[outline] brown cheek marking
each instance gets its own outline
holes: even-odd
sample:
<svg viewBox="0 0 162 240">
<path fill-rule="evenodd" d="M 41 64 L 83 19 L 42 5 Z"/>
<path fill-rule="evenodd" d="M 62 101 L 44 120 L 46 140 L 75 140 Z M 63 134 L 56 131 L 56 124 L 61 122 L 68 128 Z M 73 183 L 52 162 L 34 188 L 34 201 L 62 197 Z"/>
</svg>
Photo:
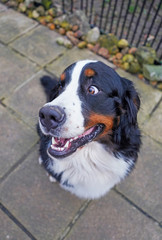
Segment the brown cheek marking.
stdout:
<svg viewBox="0 0 162 240">
<path fill-rule="evenodd" d="M 92 113 L 89 118 L 88 122 L 85 127 L 87 129 L 99 123 L 103 123 L 105 126 L 105 128 L 103 132 L 100 136 L 102 136 L 103 137 L 106 133 L 107 135 L 108 131 L 112 130 L 114 119 L 114 117 L 112 116 L 107 116 L 100 114 Z"/>
<path fill-rule="evenodd" d="M 94 70 L 89 68 L 90 69 L 86 69 L 84 73 L 86 75 L 84 76 L 91 77 L 95 75 L 95 71 Z"/>
<path fill-rule="evenodd" d="M 60 77 L 61 82 L 62 81 L 65 80 L 66 75 L 64 74 L 66 73 L 62 73 Z"/>
</svg>

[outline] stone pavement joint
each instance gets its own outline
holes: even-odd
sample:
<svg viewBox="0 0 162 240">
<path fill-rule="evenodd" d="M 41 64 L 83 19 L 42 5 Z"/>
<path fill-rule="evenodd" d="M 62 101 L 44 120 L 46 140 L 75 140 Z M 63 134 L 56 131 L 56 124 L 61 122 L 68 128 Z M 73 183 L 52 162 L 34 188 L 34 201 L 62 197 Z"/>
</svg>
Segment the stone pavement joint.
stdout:
<svg viewBox="0 0 162 240">
<path fill-rule="evenodd" d="M 23 226 L 21 222 L 16 218 L 15 217 L 4 205 L 0 203 L 0 209 L 14 222 L 25 234 L 33 240 L 38 240 L 24 227 L 26 226 Z"/>
<path fill-rule="evenodd" d="M 136 168 L 130 176 L 103 198 L 93 201 L 87 201 L 80 199 L 61 189 L 57 184 L 50 184 L 43 168 L 38 165 L 38 136 L 36 132 L 36 126 L 39 108 L 47 101 L 39 79 L 45 75 L 57 78 L 67 66 L 76 61 L 83 59 L 94 59 L 102 61 L 111 67 L 116 68 L 113 64 L 98 56 L 86 49 L 81 50 L 76 47 L 68 50 L 56 44 L 56 39 L 59 34 L 40 25 L 35 21 L 28 18 L 23 15 L 0 4 L 0 113 L 1 125 L 0 134 L 1 138 L 0 145 L 0 178 L 0 194 L 1 198 L 0 209 L 0 219 L 2 227 L 0 234 L 0 239 L 10 239 L 64 240 L 87 240 L 91 239 L 96 240 L 100 239 L 104 240 L 158 240 L 162 239 L 161 225 L 162 221 L 161 191 L 162 153 L 162 109 L 162 92 L 152 88 L 141 81 L 135 76 L 128 73 L 119 68 L 115 69 L 119 75 L 133 81 L 141 97 L 141 109 L 138 116 L 139 124 L 142 131 L 142 138 L 143 142 Z"/>
<path fill-rule="evenodd" d="M 162 101 L 162 96 L 161 99 L 160 99 L 158 103 L 157 101 L 157 103 L 152 110 L 149 115 L 150 118 L 153 114 L 158 108 Z"/>
<path fill-rule="evenodd" d="M 126 195 L 122 194 L 122 192 L 120 192 L 116 189 L 113 190 L 118 194 L 131 205 L 135 207 L 137 209 L 148 218 L 150 218 L 153 222 L 157 223 L 161 228 L 161 223 L 159 222 L 145 211 L 129 199 Z"/>
<path fill-rule="evenodd" d="M 23 53 L 14 48 L 10 45 L 7 45 L 7 46 L 11 51 L 12 49 L 12 52 L 19 56 L 20 56 L 29 60 L 30 62 L 35 64 L 35 65 L 38 69 L 39 70 L 43 68 L 42 66 L 41 66 L 32 59 L 27 56 Z M 19 37 L 18 38 L 19 40 Z"/>
<path fill-rule="evenodd" d="M 50 30 L 46 27 L 38 25 L 37 27 L 28 32 L 23 36 L 10 44 L 10 46 L 20 52 L 24 55 L 33 60 L 40 66 L 44 66 L 53 60 L 57 58 L 60 54 L 65 52 L 67 50 L 63 47 L 58 47 L 57 43 L 56 42 L 56 38 L 59 37 L 59 34 L 53 31 L 48 31 Z"/>
<path fill-rule="evenodd" d="M 34 145 L 28 150 L 30 151 L 27 151 L 14 165 L 8 170 L 9 171 L 5 173 L 0 179 L 0 185 L 11 173 L 23 163 L 28 155 L 33 152 L 35 148 L 39 141 L 37 140 L 36 144 L 35 142 Z"/>
<path fill-rule="evenodd" d="M 27 124 L 29 123 L 26 123 L 22 117 L 13 109 L 9 106 L 5 104 L 5 98 L 2 98 L 0 101 L 0 105 L 2 105 L 7 111 L 18 119 L 20 120 L 18 121 L 20 121 L 29 127 L 31 127 L 31 126 Z M 36 130 L 36 127 L 35 128 Z"/>
<path fill-rule="evenodd" d="M 0 38 L 1 42 L 9 44 L 12 41 L 16 39 L 18 38 L 16 37 L 21 37 L 22 34 L 27 32 L 37 25 L 39 24 L 35 21 L 31 19 L 27 19 L 26 17 L 11 9 L 6 10 L 8 11 L 1 12 L 0 19 L 1 24 L 0 25 Z M 7 25 L 6 23 L 7 21 Z"/>
<path fill-rule="evenodd" d="M 70 222 L 61 235 L 61 237 L 60 235 L 57 239 L 56 237 L 56 240 L 64 240 L 66 237 L 70 232 L 77 221 L 84 213 L 88 207 L 91 202 L 93 201 L 89 200 L 86 200 L 88 201 L 85 201 L 81 207 L 75 215 L 71 222 Z"/>
</svg>

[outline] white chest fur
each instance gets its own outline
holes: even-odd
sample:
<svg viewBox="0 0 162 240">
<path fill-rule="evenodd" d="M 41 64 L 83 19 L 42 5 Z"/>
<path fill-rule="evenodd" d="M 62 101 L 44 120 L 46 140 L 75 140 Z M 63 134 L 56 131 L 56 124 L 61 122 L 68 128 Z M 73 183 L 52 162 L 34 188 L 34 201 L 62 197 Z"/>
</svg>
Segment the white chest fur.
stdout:
<svg viewBox="0 0 162 240">
<path fill-rule="evenodd" d="M 75 153 L 63 159 L 53 159 L 54 163 L 53 165 L 49 165 L 49 168 L 57 174 L 63 173 L 62 176 L 60 185 L 65 189 L 73 193 L 79 197 L 93 199 L 98 198 L 102 196 L 108 192 L 115 184 L 119 183 L 122 178 L 124 178 L 127 173 L 129 168 L 129 164 L 121 158 L 116 158 L 112 155 L 105 149 L 104 149 L 103 145 L 97 142 L 92 142 L 87 145 L 82 148 L 83 149 L 78 149 Z"/>
</svg>

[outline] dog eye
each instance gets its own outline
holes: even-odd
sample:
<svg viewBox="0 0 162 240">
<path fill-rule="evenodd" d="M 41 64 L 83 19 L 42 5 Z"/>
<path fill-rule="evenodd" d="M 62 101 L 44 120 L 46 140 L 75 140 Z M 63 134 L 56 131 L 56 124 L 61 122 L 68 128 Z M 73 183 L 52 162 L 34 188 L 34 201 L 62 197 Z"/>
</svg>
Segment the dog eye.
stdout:
<svg viewBox="0 0 162 240">
<path fill-rule="evenodd" d="M 98 93 L 99 91 L 99 89 L 95 86 L 92 85 L 92 87 L 91 85 L 88 89 L 88 93 L 94 95 Z"/>
</svg>

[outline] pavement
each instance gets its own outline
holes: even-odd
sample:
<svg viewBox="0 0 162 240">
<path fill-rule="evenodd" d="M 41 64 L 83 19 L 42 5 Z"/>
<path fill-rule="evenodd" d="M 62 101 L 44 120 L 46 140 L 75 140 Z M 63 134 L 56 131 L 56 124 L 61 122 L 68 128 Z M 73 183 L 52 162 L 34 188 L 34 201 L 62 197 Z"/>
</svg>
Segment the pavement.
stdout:
<svg viewBox="0 0 162 240">
<path fill-rule="evenodd" d="M 80 50 L 75 47 L 69 50 L 56 44 L 56 39 L 59 35 L 25 16 L 0 4 L 0 120 L 1 124 L 0 131 L 0 202 L 0 239 L 19 240 L 31 239 L 36 240 L 148 240 L 162 240 L 162 184 L 162 123 L 162 93 L 146 84 L 134 76 L 120 69 L 115 70 L 121 75 L 133 81 L 140 94 L 142 105 L 138 117 L 141 130 L 143 143 L 136 168 L 128 178 L 109 192 L 106 196 L 98 200 L 91 201 L 79 199 L 71 194 L 61 189 L 58 184 L 50 183 L 43 168 L 38 163 L 39 138 L 36 132 L 35 126 L 37 122 L 39 109 L 45 102 L 45 96 L 39 80 L 42 75 L 59 76 L 66 66 L 80 59 L 98 59 L 113 67 L 109 62 L 87 50 Z"/>
</svg>

